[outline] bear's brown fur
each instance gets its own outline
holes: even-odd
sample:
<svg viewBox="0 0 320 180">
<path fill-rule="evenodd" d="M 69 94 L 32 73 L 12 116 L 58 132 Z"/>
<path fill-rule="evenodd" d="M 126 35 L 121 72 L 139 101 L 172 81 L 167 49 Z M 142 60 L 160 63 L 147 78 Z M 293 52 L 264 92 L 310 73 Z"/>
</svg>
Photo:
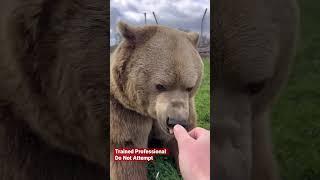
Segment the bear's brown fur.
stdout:
<svg viewBox="0 0 320 180">
<path fill-rule="evenodd" d="M 291 63 L 294 58 L 297 42 L 299 22 L 299 9 L 296 0 L 244 0 L 240 1 L 228 0 L 215 0 L 213 14 L 213 31 L 214 39 L 212 44 L 213 50 L 213 96 L 211 96 L 213 105 L 211 124 L 214 129 L 211 151 L 213 159 L 211 169 L 213 173 L 213 179 L 230 180 L 275 180 L 279 179 L 273 154 L 270 131 L 270 113 L 279 93 L 287 80 Z"/>
<path fill-rule="evenodd" d="M 108 25 L 107 19 L 108 9 L 104 1 L 35 0 L 2 0 L 0 8 L 0 180 L 72 180 L 105 179 L 109 176 L 106 172 L 108 143 L 107 126 L 107 95 L 108 89 L 107 56 Z"/>
<path fill-rule="evenodd" d="M 169 119 L 186 123 L 189 130 L 195 126 L 196 118 L 194 103 L 194 97 L 201 81 L 203 66 L 202 61 L 195 47 L 198 40 L 198 34 L 194 33 L 187 33 L 162 26 L 154 25 L 139 27 L 130 26 L 120 21 L 118 28 L 124 39 L 120 44 L 112 55 L 111 60 L 110 80 L 111 86 L 110 108 L 111 116 L 110 122 L 111 140 L 110 148 L 111 156 L 111 179 L 146 179 L 146 173 L 145 163 L 137 162 L 124 162 L 114 161 L 113 153 L 114 147 L 133 147 L 146 148 L 150 139 L 157 139 L 168 145 L 172 153 L 177 155 L 176 144 L 172 134 L 169 133 L 167 123 Z"/>
</svg>

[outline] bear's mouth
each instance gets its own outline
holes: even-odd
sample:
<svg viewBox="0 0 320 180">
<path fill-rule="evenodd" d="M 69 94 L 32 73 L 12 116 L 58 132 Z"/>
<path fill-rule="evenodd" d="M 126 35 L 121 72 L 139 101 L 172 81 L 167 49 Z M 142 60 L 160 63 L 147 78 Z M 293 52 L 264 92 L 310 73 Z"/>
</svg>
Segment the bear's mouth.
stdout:
<svg viewBox="0 0 320 180">
<path fill-rule="evenodd" d="M 169 118 L 168 117 L 166 121 L 167 127 L 167 131 L 169 134 L 173 134 L 173 130 L 174 126 L 178 124 L 182 126 L 187 130 L 188 130 L 189 126 L 187 122 L 185 121 L 178 120 Z"/>
<path fill-rule="evenodd" d="M 167 128 L 168 133 L 171 135 L 173 135 L 173 128 Z"/>
</svg>

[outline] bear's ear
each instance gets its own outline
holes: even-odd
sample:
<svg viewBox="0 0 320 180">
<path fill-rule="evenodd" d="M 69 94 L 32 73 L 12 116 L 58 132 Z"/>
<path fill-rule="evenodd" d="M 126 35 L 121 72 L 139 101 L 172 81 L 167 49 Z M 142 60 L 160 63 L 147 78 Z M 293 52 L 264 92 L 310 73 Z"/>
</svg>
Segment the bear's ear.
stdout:
<svg viewBox="0 0 320 180">
<path fill-rule="evenodd" d="M 119 21 L 117 25 L 118 27 L 118 29 L 122 37 L 128 40 L 133 40 L 137 37 L 135 37 L 138 30 L 134 27 L 130 26 L 127 24 L 121 21 Z"/>
<path fill-rule="evenodd" d="M 118 27 L 118 29 L 122 37 L 127 40 L 131 43 L 142 43 L 154 35 L 157 30 L 157 27 L 153 26 L 136 27 L 128 24 L 121 21 L 119 21 L 117 25 Z"/>
<path fill-rule="evenodd" d="M 198 43 L 199 38 L 199 34 L 195 32 L 188 32 L 187 35 L 188 38 L 192 44 L 196 47 Z"/>
</svg>

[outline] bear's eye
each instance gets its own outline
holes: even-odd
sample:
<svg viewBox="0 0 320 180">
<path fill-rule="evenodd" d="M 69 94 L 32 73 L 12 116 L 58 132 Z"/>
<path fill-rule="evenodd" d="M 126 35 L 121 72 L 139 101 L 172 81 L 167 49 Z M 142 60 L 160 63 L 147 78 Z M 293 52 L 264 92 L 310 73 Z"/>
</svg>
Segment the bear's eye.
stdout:
<svg viewBox="0 0 320 180">
<path fill-rule="evenodd" d="M 166 91 L 166 87 L 160 84 L 157 84 L 156 87 L 157 90 L 160 91 Z"/>
<path fill-rule="evenodd" d="M 191 92 L 193 89 L 193 87 L 188 87 L 190 88 L 186 88 L 186 91 Z"/>
</svg>

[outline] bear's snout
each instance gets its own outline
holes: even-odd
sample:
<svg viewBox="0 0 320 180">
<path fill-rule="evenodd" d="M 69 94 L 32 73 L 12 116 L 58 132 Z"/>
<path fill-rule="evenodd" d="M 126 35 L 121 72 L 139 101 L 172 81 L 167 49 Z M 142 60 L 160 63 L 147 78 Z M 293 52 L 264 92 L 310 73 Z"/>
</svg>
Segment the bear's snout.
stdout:
<svg viewBox="0 0 320 180">
<path fill-rule="evenodd" d="M 156 115 L 156 119 L 158 120 L 161 130 L 165 133 L 173 134 L 173 127 L 177 124 L 178 124 L 184 127 L 188 131 L 189 131 L 192 125 L 189 116 L 189 112 L 193 112 L 192 111 L 189 106 L 190 100 L 189 94 L 187 92 L 183 92 L 179 90 L 176 90 L 172 91 L 168 91 L 159 95 L 158 96 L 156 100 L 157 100 L 155 108 Z"/>
<path fill-rule="evenodd" d="M 187 120 L 186 119 L 182 119 L 172 118 L 168 117 L 166 123 L 169 129 L 173 129 L 173 127 L 177 124 L 181 125 L 182 126 L 186 129 L 188 130 L 189 126 L 189 124 Z"/>
</svg>

